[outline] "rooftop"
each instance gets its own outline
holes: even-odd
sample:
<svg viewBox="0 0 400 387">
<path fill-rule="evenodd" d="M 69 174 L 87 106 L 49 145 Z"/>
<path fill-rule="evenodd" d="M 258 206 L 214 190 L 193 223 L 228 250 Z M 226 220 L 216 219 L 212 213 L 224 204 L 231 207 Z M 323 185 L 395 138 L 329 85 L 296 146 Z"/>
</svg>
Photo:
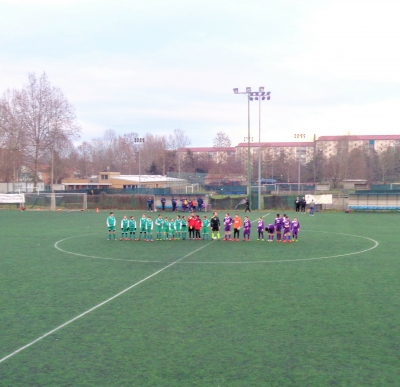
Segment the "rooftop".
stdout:
<svg viewBox="0 0 400 387">
<path fill-rule="evenodd" d="M 143 183 L 154 182 L 184 182 L 185 180 L 186 179 L 174 178 L 162 175 L 120 175 L 118 176 L 112 176 L 113 181 L 114 180 L 122 180 L 127 181 L 138 182 L 139 181 Z"/>
<path fill-rule="evenodd" d="M 312 142 L 261 142 L 260 145 L 262 147 L 311 147 L 315 144 Z M 248 142 L 238 143 L 237 147 L 248 147 Z M 259 146 L 259 142 L 251 142 L 249 147 L 257 147 Z"/>
<path fill-rule="evenodd" d="M 189 151 L 194 152 L 233 152 L 235 151 L 235 147 L 186 147 L 184 148 L 180 148 L 176 151 L 181 152 L 185 152 L 189 150 Z"/>
<path fill-rule="evenodd" d="M 356 135 L 328 136 L 320 136 L 317 141 L 336 141 L 343 140 L 358 141 L 379 140 L 400 140 L 400 134 L 398 135 Z"/>
</svg>

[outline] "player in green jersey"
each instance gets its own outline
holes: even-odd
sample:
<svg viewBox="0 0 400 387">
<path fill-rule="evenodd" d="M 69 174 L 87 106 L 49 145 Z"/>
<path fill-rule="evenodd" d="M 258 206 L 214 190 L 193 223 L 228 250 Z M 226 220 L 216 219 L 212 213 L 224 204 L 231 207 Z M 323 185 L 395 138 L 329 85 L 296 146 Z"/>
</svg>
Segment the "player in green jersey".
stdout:
<svg viewBox="0 0 400 387">
<path fill-rule="evenodd" d="M 164 241 L 167 240 L 168 240 L 169 232 L 169 221 L 168 217 L 165 217 L 163 225 L 163 229 L 162 238 Z"/>
<path fill-rule="evenodd" d="M 144 213 L 140 219 L 139 224 L 140 233 L 139 234 L 139 239 L 137 240 L 141 240 L 143 235 L 145 241 L 146 239 L 146 231 L 147 219 L 145 214 Z"/>
<path fill-rule="evenodd" d="M 163 225 L 164 223 L 161 213 L 156 220 L 155 222 L 156 230 L 156 239 L 158 240 L 162 240 Z"/>
<path fill-rule="evenodd" d="M 175 222 L 173 218 L 171 218 L 169 224 L 169 239 L 170 241 L 175 239 Z"/>
<path fill-rule="evenodd" d="M 134 216 L 130 216 L 129 223 L 129 240 L 136 240 L 136 219 L 135 221 Z"/>
<path fill-rule="evenodd" d="M 181 221 L 181 235 L 183 240 L 185 240 L 187 235 L 187 220 L 185 216 L 182 216 Z"/>
<path fill-rule="evenodd" d="M 151 242 L 153 242 L 153 233 L 154 223 L 150 216 L 148 216 L 146 226 L 146 241 Z"/>
<path fill-rule="evenodd" d="M 116 234 L 115 236 L 116 226 L 116 220 L 112 211 L 110 214 L 106 222 L 108 229 L 109 234 L 108 236 L 108 240 L 111 240 L 112 235 L 113 237 L 113 239 L 116 240 Z"/>
<path fill-rule="evenodd" d="M 181 237 L 181 227 L 182 223 L 181 222 L 181 218 L 178 214 L 175 220 L 175 236 L 178 241 Z"/>
<path fill-rule="evenodd" d="M 208 220 L 206 215 L 203 216 L 202 227 L 202 239 L 204 240 L 208 240 L 209 238 L 209 231 L 210 221 Z"/>
<path fill-rule="evenodd" d="M 122 220 L 121 221 L 121 236 L 120 240 L 121 242 L 124 238 L 127 242 L 128 238 L 129 226 L 129 221 L 126 215 L 124 215 Z"/>
</svg>

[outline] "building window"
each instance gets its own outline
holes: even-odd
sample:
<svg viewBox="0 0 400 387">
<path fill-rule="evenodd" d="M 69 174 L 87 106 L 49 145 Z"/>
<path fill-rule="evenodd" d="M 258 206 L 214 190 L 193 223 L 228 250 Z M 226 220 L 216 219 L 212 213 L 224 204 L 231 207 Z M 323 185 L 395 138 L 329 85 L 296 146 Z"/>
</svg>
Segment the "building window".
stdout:
<svg viewBox="0 0 400 387">
<path fill-rule="evenodd" d="M 101 180 L 108 180 L 108 175 L 106 174 L 102 175 L 101 176 Z"/>
</svg>

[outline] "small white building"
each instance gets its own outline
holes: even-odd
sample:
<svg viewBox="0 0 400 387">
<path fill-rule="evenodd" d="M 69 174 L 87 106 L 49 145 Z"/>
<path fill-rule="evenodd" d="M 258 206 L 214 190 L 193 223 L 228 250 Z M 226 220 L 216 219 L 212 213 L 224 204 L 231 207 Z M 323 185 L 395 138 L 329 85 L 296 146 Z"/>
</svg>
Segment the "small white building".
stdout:
<svg viewBox="0 0 400 387">
<path fill-rule="evenodd" d="M 346 189 L 353 189 L 357 190 L 368 189 L 368 187 L 367 180 L 359 179 L 345 179 L 347 180 L 343 180 L 343 188 Z"/>
<path fill-rule="evenodd" d="M 63 179 L 62 182 L 66 190 L 113 188 L 119 189 L 134 188 L 159 188 L 180 187 L 184 187 L 188 185 L 187 179 L 174 178 L 162 175 L 122 175 L 118 172 L 99 172 L 99 175 L 88 179 Z"/>
</svg>

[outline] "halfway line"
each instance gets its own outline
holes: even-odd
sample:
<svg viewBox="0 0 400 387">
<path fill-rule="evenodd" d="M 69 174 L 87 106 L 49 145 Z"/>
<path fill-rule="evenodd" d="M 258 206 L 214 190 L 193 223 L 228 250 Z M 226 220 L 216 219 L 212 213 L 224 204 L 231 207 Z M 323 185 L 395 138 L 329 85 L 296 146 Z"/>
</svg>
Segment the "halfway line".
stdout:
<svg viewBox="0 0 400 387">
<path fill-rule="evenodd" d="M 173 262 L 152 274 L 127 288 L 108 299 L 93 307 L 79 315 L 43 335 L 31 342 L 20 348 L 8 355 L 0 359 L 0 363 L 8 359 L 36 343 L 55 332 L 86 315 L 118 297 L 133 288 L 158 274 L 182 260 L 197 252 L 207 246 L 214 242 L 210 242 L 197 249 L 177 260 Z"/>
</svg>

